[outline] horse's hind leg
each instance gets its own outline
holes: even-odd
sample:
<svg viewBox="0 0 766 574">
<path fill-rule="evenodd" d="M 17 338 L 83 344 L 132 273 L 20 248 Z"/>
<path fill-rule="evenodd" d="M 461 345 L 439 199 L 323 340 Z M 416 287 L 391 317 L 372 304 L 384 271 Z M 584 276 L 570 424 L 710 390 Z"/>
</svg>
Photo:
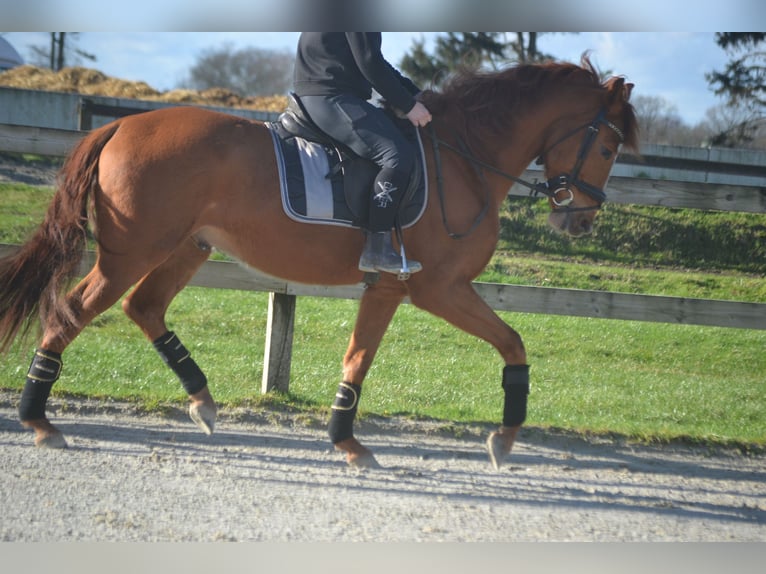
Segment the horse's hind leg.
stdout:
<svg viewBox="0 0 766 574">
<path fill-rule="evenodd" d="M 150 341 L 163 359 L 179 378 L 191 401 L 189 413 L 193 421 L 208 435 L 213 432 L 217 411 L 214 401 L 208 389 L 206 377 L 176 334 L 168 330 L 165 320 L 165 314 L 172 300 L 185 286 L 199 268 L 207 259 L 210 253 L 210 248 L 190 238 L 183 243 L 168 259 L 143 278 L 130 295 L 123 300 L 123 310 L 135 322 Z"/>
<path fill-rule="evenodd" d="M 333 404 L 329 430 L 330 438 L 337 449 L 346 453 L 348 465 L 362 467 L 377 467 L 378 465 L 372 453 L 353 436 L 353 425 L 358 405 L 362 383 L 371 365 L 384 334 L 405 294 L 398 282 L 393 288 L 382 283 L 369 287 L 362 296 L 355 326 L 343 363 L 343 381 L 340 385 Z"/>
<path fill-rule="evenodd" d="M 101 256 L 94 267 L 65 298 L 74 319 L 45 326 L 42 339 L 31 364 L 19 406 L 19 415 L 23 425 L 35 431 L 35 444 L 42 447 L 61 448 L 66 446 L 66 442 L 58 429 L 46 417 L 46 405 L 51 388 L 59 376 L 62 365 L 61 356 L 66 348 L 95 317 L 112 306 L 127 289 L 146 271 L 137 262 L 118 257 Z"/>
</svg>

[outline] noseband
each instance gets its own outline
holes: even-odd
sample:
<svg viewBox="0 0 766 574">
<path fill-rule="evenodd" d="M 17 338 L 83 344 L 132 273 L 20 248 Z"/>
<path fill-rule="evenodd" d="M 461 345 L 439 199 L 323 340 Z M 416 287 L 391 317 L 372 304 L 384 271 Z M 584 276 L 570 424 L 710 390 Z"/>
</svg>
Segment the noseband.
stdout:
<svg viewBox="0 0 766 574">
<path fill-rule="evenodd" d="M 605 117 L 605 112 L 602 108 L 592 121 L 575 128 L 565 134 L 548 147 L 537 159 L 537 165 L 543 164 L 545 155 L 558 145 L 583 129 L 588 128 L 580 146 L 573 169 L 570 172 L 553 177 L 544 182 L 530 182 L 507 173 L 478 159 L 472 154 L 464 140 L 457 135 L 458 148 L 437 137 L 433 123 L 429 123 L 427 132 L 432 140 L 436 170 L 437 186 L 442 208 L 442 219 L 450 237 L 459 238 L 466 236 L 476 228 L 486 214 L 489 204 L 489 190 L 482 169 L 487 170 L 528 188 L 531 195 L 545 195 L 551 199 L 554 212 L 569 212 L 598 210 L 606 199 L 606 195 L 603 189 L 592 185 L 580 179 L 579 175 L 585 160 L 596 139 L 602 124 L 613 130 L 619 137 L 620 143 L 624 142 L 624 133 Z M 483 208 L 467 232 L 459 234 L 451 232 L 447 223 L 444 204 L 443 181 L 441 174 L 440 145 L 445 147 L 467 159 L 476 171 L 485 188 L 487 197 Z M 583 207 L 570 207 L 575 195 L 571 189 L 573 185 L 596 201 L 598 205 Z M 568 195 L 560 199 L 562 193 Z"/>
</svg>

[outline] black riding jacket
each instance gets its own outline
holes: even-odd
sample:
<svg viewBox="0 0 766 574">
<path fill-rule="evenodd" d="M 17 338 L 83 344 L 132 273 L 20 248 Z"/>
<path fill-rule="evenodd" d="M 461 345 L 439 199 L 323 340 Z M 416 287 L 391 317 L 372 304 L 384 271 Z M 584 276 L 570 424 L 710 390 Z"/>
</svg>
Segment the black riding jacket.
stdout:
<svg viewBox="0 0 766 574">
<path fill-rule="evenodd" d="M 373 88 L 394 107 L 407 114 L 416 103 L 414 96 L 421 90 L 386 61 L 381 52 L 382 33 L 345 32 L 303 32 L 299 38 L 294 75 L 294 90 L 298 96 L 352 94 L 364 100 L 370 99 Z"/>
</svg>

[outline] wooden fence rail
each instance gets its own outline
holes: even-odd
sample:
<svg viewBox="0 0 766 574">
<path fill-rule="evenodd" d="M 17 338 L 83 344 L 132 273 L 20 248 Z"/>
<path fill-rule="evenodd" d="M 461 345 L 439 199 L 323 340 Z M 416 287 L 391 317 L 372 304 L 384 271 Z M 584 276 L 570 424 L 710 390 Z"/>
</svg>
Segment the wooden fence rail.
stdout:
<svg viewBox="0 0 766 574">
<path fill-rule="evenodd" d="M 482 298 L 496 311 L 503 311 L 628 320 L 752 329 L 766 329 L 766 303 L 758 303 L 633 294 L 588 290 L 555 288 L 476 282 L 472 285 Z M 364 291 L 362 284 L 332 287 L 286 282 L 243 267 L 236 263 L 221 261 L 207 261 L 188 284 L 203 287 L 269 292 L 269 302 L 262 386 L 262 391 L 276 390 L 287 391 L 289 387 L 295 305 L 297 296 L 306 296 L 351 299 L 359 299 Z M 83 275 L 91 268 L 95 260 L 94 252 L 87 252 L 80 269 Z M 11 255 L 19 246 L 0 244 L 0 257 Z"/>
<path fill-rule="evenodd" d="M 543 287 L 481 282 L 474 282 L 473 287 L 494 310 L 503 311 L 628 320 L 749 329 L 766 330 L 766 303 L 761 303 L 625 293 L 592 290 Z M 362 284 L 335 286 L 313 285 L 289 282 L 271 277 L 233 262 L 208 260 L 191 279 L 188 285 L 211 288 L 269 292 L 282 295 L 348 299 L 359 299 L 365 290 Z M 94 265 L 95 253 L 87 251 L 79 270 L 83 276 Z M 15 252 L 20 246 L 0 244 L 0 258 Z"/>
</svg>

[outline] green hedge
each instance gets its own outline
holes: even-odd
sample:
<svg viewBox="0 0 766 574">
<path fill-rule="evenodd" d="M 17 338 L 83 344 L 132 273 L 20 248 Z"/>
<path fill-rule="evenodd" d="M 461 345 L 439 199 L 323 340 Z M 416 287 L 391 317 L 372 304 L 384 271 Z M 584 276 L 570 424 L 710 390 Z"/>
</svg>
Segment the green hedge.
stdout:
<svg viewBox="0 0 766 574">
<path fill-rule="evenodd" d="M 626 205 L 606 204 L 597 217 L 594 233 L 588 237 L 573 239 L 555 233 L 547 225 L 548 206 L 546 202 L 513 197 L 503 206 L 500 248 L 507 251 L 544 254 L 646 266 L 665 266 L 712 270 L 734 270 L 747 273 L 766 273 L 766 214 L 722 212 Z"/>
</svg>

